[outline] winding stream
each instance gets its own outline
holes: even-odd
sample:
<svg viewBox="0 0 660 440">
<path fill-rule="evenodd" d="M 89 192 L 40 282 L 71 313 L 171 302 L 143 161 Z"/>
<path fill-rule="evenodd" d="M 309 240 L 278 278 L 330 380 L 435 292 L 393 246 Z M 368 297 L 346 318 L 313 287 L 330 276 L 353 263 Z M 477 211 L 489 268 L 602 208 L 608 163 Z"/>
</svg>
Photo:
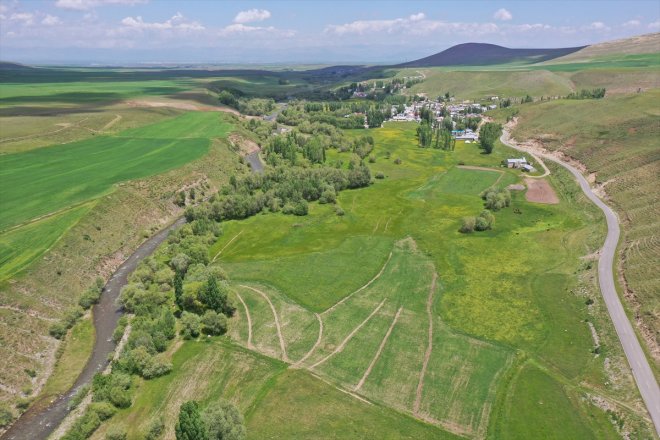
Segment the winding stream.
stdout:
<svg viewBox="0 0 660 440">
<path fill-rule="evenodd" d="M 94 375 L 106 369 L 110 362 L 109 355 L 115 350 L 116 345 L 112 338 L 113 333 L 122 314 L 122 309 L 116 304 L 122 287 L 127 284 L 129 275 L 143 259 L 151 255 L 168 236 L 170 232 L 185 224 L 185 217 L 180 217 L 170 225 L 159 232 L 140 245 L 134 253 L 120 265 L 106 284 L 98 304 L 93 307 L 93 319 L 96 336 L 92 354 L 84 368 L 72 387 L 66 392 L 53 401 L 46 407 L 32 407 L 19 418 L 2 437 L 3 440 L 46 440 L 57 428 L 70 412 L 69 404 L 80 388 L 91 382 Z M 245 157 L 253 172 L 258 173 L 263 172 L 264 166 L 257 151 Z"/>
</svg>

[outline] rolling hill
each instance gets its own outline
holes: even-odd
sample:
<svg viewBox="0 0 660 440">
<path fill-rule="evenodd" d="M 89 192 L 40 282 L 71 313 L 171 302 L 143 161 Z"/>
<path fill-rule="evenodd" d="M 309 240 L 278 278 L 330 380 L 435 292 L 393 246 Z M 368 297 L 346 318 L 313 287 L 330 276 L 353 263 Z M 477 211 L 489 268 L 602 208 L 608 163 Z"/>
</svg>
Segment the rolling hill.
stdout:
<svg viewBox="0 0 660 440">
<path fill-rule="evenodd" d="M 514 49 L 492 44 L 478 43 L 464 43 L 452 47 L 436 54 L 420 59 L 398 65 L 394 67 L 429 67 L 452 66 L 468 66 L 505 64 L 515 62 L 529 64 L 545 61 L 564 56 L 582 50 L 586 46 L 550 49 Z"/>
<path fill-rule="evenodd" d="M 657 55 L 660 51 L 660 33 L 652 33 L 616 40 L 609 41 L 587 46 L 579 50 L 551 60 L 547 64 L 584 62 L 588 62 L 598 58 L 605 57 L 631 55 L 653 54 Z"/>
</svg>

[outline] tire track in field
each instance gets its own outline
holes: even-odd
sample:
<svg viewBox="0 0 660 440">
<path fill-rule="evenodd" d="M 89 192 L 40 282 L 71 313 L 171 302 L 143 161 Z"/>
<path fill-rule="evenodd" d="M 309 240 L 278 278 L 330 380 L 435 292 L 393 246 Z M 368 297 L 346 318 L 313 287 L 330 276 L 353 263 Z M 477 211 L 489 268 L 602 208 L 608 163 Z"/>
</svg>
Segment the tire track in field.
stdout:
<svg viewBox="0 0 660 440">
<path fill-rule="evenodd" d="M 228 242 L 223 247 L 213 258 L 211 262 L 215 262 L 219 255 L 236 239 L 245 231 L 243 230 L 242 230 L 236 235 Z"/>
<path fill-rule="evenodd" d="M 248 286 L 244 285 L 240 285 L 240 286 L 254 291 L 260 294 L 268 303 L 274 316 L 275 324 L 280 346 L 282 353 L 282 361 L 289 363 L 291 362 L 287 355 L 285 343 L 282 333 L 278 315 L 274 306 L 269 297 L 262 291 L 258 289 Z"/>
<path fill-rule="evenodd" d="M 386 261 L 379 272 L 367 283 L 358 289 L 342 299 L 328 309 L 321 313 L 321 317 L 322 316 L 329 313 L 335 309 L 346 301 L 354 295 L 367 288 L 381 276 L 384 272 L 384 271 L 391 259 L 393 254 L 391 250 Z"/>
<path fill-rule="evenodd" d="M 384 337 L 374 357 L 368 367 L 363 376 L 357 385 L 354 389 L 354 391 L 358 391 L 364 384 L 367 378 L 378 360 L 393 329 L 404 307 L 400 307 L 396 313 L 391 324 Z"/>
<path fill-rule="evenodd" d="M 312 348 L 298 361 L 293 365 L 293 368 L 297 368 L 301 366 L 303 362 L 307 360 L 312 353 L 317 349 L 321 342 L 323 334 L 323 322 L 321 317 L 318 313 L 314 313 L 319 323 L 319 332 L 317 340 Z"/>
<path fill-rule="evenodd" d="M 380 310 L 387 299 L 383 299 L 379 305 L 372 311 L 370 315 L 355 328 L 348 335 L 335 350 L 324 358 L 314 364 L 308 368 L 312 369 L 315 368 L 325 362 L 333 356 L 339 353 L 344 349 L 347 344 L 362 327 Z"/>
<path fill-rule="evenodd" d="M 424 358 L 423 364 L 416 392 L 416 397 L 413 408 L 413 414 L 419 417 L 419 410 L 421 403 L 425 375 L 432 351 L 433 327 L 433 319 L 432 312 L 433 296 L 436 288 L 437 278 L 437 273 L 434 271 L 426 306 L 427 315 L 429 320 L 428 335 L 428 343 Z"/>
<path fill-rule="evenodd" d="M 236 294 L 239 300 L 242 304 L 245 310 L 246 317 L 248 325 L 248 331 L 247 348 L 250 349 L 254 349 L 254 347 L 252 343 L 252 326 L 251 317 L 247 305 L 244 301 L 243 299 L 237 291 Z"/>
</svg>

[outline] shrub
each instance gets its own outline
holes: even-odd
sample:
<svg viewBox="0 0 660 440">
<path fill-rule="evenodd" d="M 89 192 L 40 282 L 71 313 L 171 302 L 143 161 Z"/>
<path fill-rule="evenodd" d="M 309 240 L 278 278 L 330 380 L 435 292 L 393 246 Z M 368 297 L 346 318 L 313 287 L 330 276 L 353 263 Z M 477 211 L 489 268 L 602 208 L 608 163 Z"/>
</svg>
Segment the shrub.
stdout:
<svg viewBox="0 0 660 440">
<path fill-rule="evenodd" d="M 475 227 L 476 220 L 475 217 L 464 217 L 462 220 L 461 229 L 460 227 L 460 232 L 465 233 L 470 233 L 474 231 Z"/>
<path fill-rule="evenodd" d="M 89 410 L 97 413 L 101 421 L 106 420 L 110 418 L 115 414 L 117 410 L 114 406 L 107 402 L 94 402 L 90 405 Z"/>
<path fill-rule="evenodd" d="M 378 179 L 384 179 L 385 177 L 384 173 L 380 172 L 378 172 L 377 174 L 376 172 L 375 178 Z"/>
<path fill-rule="evenodd" d="M 145 367 L 142 372 L 142 376 L 146 379 L 150 379 L 162 376 L 168 374 L 172 369 L 172 364 L 167 362 L 162 361 L 157 359 L 153 359 L 152 362 Z"/>
<path fill-rule="evenodd" d="M 68 406 L 69 410 L 71 410 L 77 408 L 87 395 L 91 387 L 88 383 L 87 385 L 83 385 L 76 393 L 70 401 Z"/>
<path fill-rule="evenodd" d="M 511 197 L 510 192 L 506 189 L 492 189 L 488 189 L 482 193 L 482 199 L 485 200 L 485 207 L 490 210 L 497 211 L 505 207 L 509 206 L 511 201 Z"/>
<path fill-rule="evenodd" d="M 474 230 L 481 231 L 487 230 L 490 229 L 490 225 L 486 219 L 480 216 L 476 217 L 474 225 Z"/>
<path fill-rule="evenodd" d="M 53 337 L 60 340 L 63 339 L 66 334 L 68 329 L 65 325 L 64 323 L 58 321 L 51 325 L 49 329 L 49 334 Z"/>
<path fill-rule="evenodd" d="M 202 416 L 207 430 L 209 440 L 241 440 L 245 439 L 247 435 L 242 416 L 236 407 L 232 404 L 226 401 L 222 401 L 208 407 L 204 412 Z"/>
<path fill-rule="evenodd" d="M 125 428 L 121 426 L 114 425 L 114 426 L 109 427 L 105 436 L 106 440 L 126 440 L 127 437 L 127 433 Z"/>
<path fill-rule="evenodd" d="M 145 440 L 155 440 L 159 438 L 164 430 L 164 423 L 161 417 L 153 420 L 150 424 L 148 429 L 144 437 Z"/>
<path fill-rule="evenodd" d="M 12 413 L 8 408 L 4 406 L 0 406 L 0 428 L 2 428 L 6 427 L 10 425 L 14 418 Z"/>
<path fill-rule="evenodd" d="M 345 211 L 340 207 L 336 207 L 335 212 L 337 216 L 343 216 L 345 215 Z"/>
<path fill-rule="evenodd" d="M 203 330 L 205 334 L 212 335 L 220 335 L 224 334 L 227 330 L 227 319 L 225 315 L 217 312 L 213 310 L 207 310 L 203 316 L 201 320 L 203 326 Z"/>
<path fill-rule="evenodd" d="M 93 411 L 87 411 L 82 417 L 77 420 L 69 430 L 61 439 L 64 440 L 80 440 L 88 438 L 101 425 L 101 421 L 97 413 Z"/>
<path fill-rule="evenodd" d="M 184 339 L 192 339 L 198 337 L 200 333 L 201 325 L 200 317 L 196 314 L 187 312 L 183 312 L 180 322 L 181 322 L 181 334 Z"/>
</svg>

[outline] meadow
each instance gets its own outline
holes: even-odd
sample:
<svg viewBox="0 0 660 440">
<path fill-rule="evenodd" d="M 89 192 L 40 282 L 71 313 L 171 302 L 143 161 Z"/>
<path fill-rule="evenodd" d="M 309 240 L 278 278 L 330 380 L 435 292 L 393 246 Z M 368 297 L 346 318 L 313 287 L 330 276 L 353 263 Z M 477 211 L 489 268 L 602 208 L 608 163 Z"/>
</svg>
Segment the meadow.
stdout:
<svg viewBox="0 0 660 440">
<path fill-rule="evenodd" d="M 566 175 L 556 168 L 550 178 L 562 201 L 557 205 L 528 203 L 521 192 L 514 193 L 512 206 L 495 213 L 495 227 L 490 231 L 460 234 L 460 217 L 477 214 L 484 208 L 479 193 L 492 185 L 504 187 L 521 179 L 518 171 L 499 168 L 500 161 L 512 153 L 499 143 L 492 155 L 481 154 L 478 145 L 459 143 L 454 153 L 417 147 L 412 123 L 391 123 L 369 132 L 376 140 L 374 171 L 386 176 L 366 189 L 343 191 L 337 199 L 345 214 L 339 217 L 331 205 L 310 204 L 310 214 L 302 218 L 270 213 L 223 223 L 223 236 L 209 249 L 209 257 L 230 275 L 237 312 L 227 337 L 184 343 L 173 355 L 174 373 L 139 385 L 136 404 L 110 423 L 126 426 L 132 439 L 156 415 L 174 416 L 178 404 L 194 395 L 203 403 L 218 397 L 233 401 L 244 412 L 250 438 L 281 437 L 352 438 L 374 433 L 379 438 L 529 438 L 539 433 L 531 428 L 553 425 L 546 438 L 614 438 L 619 436 L 607 413 L 587 397 L 596 394 L 632 422 L 629 429 L 641 438 L 648 433 L 632 381 L 612 376 L 603 356 L 593 354 L 594 344 L 586 319 L 593 323 L 613 365 L 622 359 L 611 326 L 585 299 L 600 301 L 594 285 L 583 281 L 594 273 L 579 258 L 592 252 L 604 231 L 603 222 Z M 234 385 L 256 374 L 252 387 Z M 488 168 L 488 170 L 458 168 L 458 164 Z M 177 365 L 190 357 L 189 366 Z"/>
<path fill-rule="evenodd" d="M 660 171 L 660 152 L 657 147 L 657 140 L 660 135 L 658 120 L 660 116 L 654 103 L 660 98 L 660 93 L 656 90 L 633 95 L 608 97 L 595 101 L 557 101 L 520 106 L 520 119 L 512 135 L 518 139 L 534 139 L 550 150 L 561 152 L 585 165 L 589 173 L 595 173 L 596 184 L 600 186 L 621 218 L 624 237 L 621 244 L 622 293 L 631 300 L 629 305 L 655 359 L 659 357 L 660 305 L 657 293 L 660 288 L 660 279 L 655 266 L 660 255 L 658 238 L 660 234 L 660 220 L 659 201 L 655 181 Z"/>
</svg>

